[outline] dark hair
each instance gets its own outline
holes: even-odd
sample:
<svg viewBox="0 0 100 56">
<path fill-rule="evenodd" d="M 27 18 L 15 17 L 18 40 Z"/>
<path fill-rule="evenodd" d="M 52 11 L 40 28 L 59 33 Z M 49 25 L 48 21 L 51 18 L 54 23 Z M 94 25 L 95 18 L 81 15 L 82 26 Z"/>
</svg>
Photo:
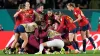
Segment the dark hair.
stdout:
<svg viewBox="0 0 100 56">
<path fill-rule="evenodd" d="M 48 11 L 54 11 L 50 8 L 48 8 Z"/>
<path fill-rule="evenodd" d="M 49 11 L 53 13 L 53 11 L 50 7 L 47 11 L 48 14 L 48 10 Z"/>
<path fill-rule="evenodd" d="M 66 5 L 70 6 L 75 7 L 75 3 L 69 3 Z"/>
<path fill-rule="evenodd" d="M 55 11 L 55 15 L 60 15 L 64 14 L 60 11 L 56 12 Z"/>
<path fill-rule="evenodd" d="M 59 15 L 59 12 L 55 12 L 55 15 Z"/>
<path fill-rule="evenodd" d="M 40 3 L 36 5 L 38 6 L 35 8 L 38 8 L 44 5 Z"/>
</svg>

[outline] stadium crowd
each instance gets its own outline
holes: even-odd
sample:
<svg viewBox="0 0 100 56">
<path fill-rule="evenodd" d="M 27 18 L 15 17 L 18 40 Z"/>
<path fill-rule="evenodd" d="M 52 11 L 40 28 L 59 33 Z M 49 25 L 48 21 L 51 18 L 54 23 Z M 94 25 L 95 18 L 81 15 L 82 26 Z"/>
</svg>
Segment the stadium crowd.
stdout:
<svg viewBox="0 0 100 56">
<path fill-rule="evenodd" d="M 55 9 L 63 9 L 67 7 L 65 6 L 66 4 L 71 2 L 76 4 L 76 5 L 82 9 L 100 9 L 100 0 L 0 0 L 0 8 L 3 9 L 17 9 L 19 5 L 19 4 L 23 4 L 24 3 L 27 1 L 29 1 L 32 8 L 36 8 L 36 6 L 39 2 L 40 3 L 44 4 L 44 9 L 50 8 Z"/>
<path fill-rule="evenodd" d="M 76 20 L 73 20 L 70 16 L 66 15 L 63 13 L 59 11 L 57 12 L 53 12 L 52 9 L 48 9 L 47 12 L 48 13 L 44 13 L 43 11 L 45 7 L 44 3 L 46 2 L 43 0 L 38 1 L 39 4 L 36 5 L 36 10 L 35 10 L 29 7 L 32 6 L 29 4 L 34 4 L 29 2 L 32 0 L 28 0 L 28 2 L 27 2 L 24 0 L 23 0 L 24 1 L 19 3 L 21 3 L 25 2 L 24 4 L 20 4 L 18 8 L 18 10 L 14 15 L 15 20 L 16 24 L 15 22 L 14 34 L 15 38 L 13 42 L 6 48 L 4 49 L 4 53 L 12 54 L 15 53 L 23 54 L 25 53 L 40 54 L 44 53 L 49 54 L 53 53 L 53 54 L 57 53 L 62 54 L 69 53 L 70 51 L 70 49 L 66 46 L 72 45 L 75 51 L 75 53 L 80 53 L 81 51 L 79 49 L 77 39 L 76 41 L 77 36 L 77 32 L 80 31 L 81 33 L 82 38 L 83 42 L 83 48 L 82 53 L 86 53 L 86 38 L 88 38 L 94 48 L 94 52 L 93 52 L 94 54 L 97 49 L 97 47 L 95 45 L 94 41 L 90 35 L 90 25 L 89 21 L 88 21 L 83 13 L 79 8 L 80 6 L 81 8 L 85 7 L 86 8 L 85 6 L 81 7 L 81 6 L 82 5 L 78 4 L 79 7 L 77 7 L 76 8 L 75 3 L 64 3 L 67 5 L 64 7 L 68 8 L 69 11 L 73 11 L 73 13 L 75 16 Z M 79 27 L 78 27 L 74 24 L 77 22 L 79 23 Z M 60 5 L 59 4 L 58 9 L 62 8 L 60 7 L 59 6 L 62 6 Z M 51 0 L 49 1 L 53 1 L 55 0 Z M 62 0 L 57 1 L 59 2 Z M 17 4 L 17 3 L 18 2 L 14 3 Z M 8 0 L 11 1 L 13 0 Z M 18 0 L 21 1 L 22 1 L 22 0 Z M 50 0 L 45 0 L 48 1 Z M 49 5 L 47 6 L 49 7 Z M 50 5 L 51 6 L 51 3 Z M 53 7 L 50 7 L 51 8 Z"/>
</svg>

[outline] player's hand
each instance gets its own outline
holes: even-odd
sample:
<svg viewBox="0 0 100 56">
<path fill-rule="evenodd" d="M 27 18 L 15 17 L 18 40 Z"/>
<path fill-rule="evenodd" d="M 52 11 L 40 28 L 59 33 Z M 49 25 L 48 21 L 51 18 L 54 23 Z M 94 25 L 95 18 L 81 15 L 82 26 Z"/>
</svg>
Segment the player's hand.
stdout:
<svg viewBox="0 0 100 56">
<path fill-rule="evenodd" d="M 73 21 L 74 24 L 76 21 Z"/>
<path fill-rule="evenodd" d="M 74 21 L 71 22 L 74 23 Z"/>
<path fill-rule="evenodd" d="M 19 12 L 22 12 L 23 10 L 24 9 L 20 9 Z"/>
<path fill-rule="evenodd" d="M 73 23 L 74 23 L 73 19 L 71 19 L 70 22 Z"/>
<path fill-rule="evenodd" d="M 24 9 L 20 9 L 19 12 L 24 12 Z"/>
<path fill-rule="evenodd" d="M 73 19 L 72 21 L 71 19 L 71 23 L 74 23 Z"/>
</svg>

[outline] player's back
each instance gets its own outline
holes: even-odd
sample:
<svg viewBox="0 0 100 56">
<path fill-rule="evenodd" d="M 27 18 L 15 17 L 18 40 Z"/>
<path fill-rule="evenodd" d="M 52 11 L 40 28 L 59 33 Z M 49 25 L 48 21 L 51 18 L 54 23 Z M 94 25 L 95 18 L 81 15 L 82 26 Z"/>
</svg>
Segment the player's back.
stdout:
<svg viewBox="0 0 100 56">
<path fill-rule="evenodd" d="M 66 15 L 63 15 L 62 18 L 63 22 L 64 20 L 64 25 L 66 25 L 69 30 L 72 30 L 76 28 L 76 26 L 73 22 L 73 20 L 70 16 Z"/>
<path fill-rule="evenodd" d="M 19 13 L 17 17 L 13 18 L 15 19 L 15 24 L 14 29 L 16 29 L 16 27 L 23 23 L 23 12 L 22 12 L 20 13 Z"/>
</svg>

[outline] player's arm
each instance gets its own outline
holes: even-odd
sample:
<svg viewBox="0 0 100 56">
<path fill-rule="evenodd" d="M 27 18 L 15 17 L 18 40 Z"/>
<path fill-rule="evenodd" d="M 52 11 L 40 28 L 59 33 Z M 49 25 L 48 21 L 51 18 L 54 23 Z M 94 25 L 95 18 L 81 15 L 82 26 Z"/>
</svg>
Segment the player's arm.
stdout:
<svg viewBox="0 0 100 56">
<path fill-rule="evenodd" d="M 34 10 L 35 11 L 33 11 L 35 16 L 39 19 L 41 18 L 40 14 L 38 13 Z"/>
<path fill-rule="evenodd" d="M 15 19 L 19 14 L 21 11 L 22 13 L 22 9 L 19 10 L 19 11 L 14 14 Z"/>
<path fill-rule="evenodd" d="M 84 16 L 83 12 L 79 9 L 77 9 L 76 12 L 77 16 L 78 14 L 78 19 L 75 20 L 74 23 L 81 20 L 83 18 L 80 16 Z"/>
<path fill-rule="evenodd" d="M 56 24 L 53 24 L 54 30 L 57 30 L 58 26 L 58 23 L 54 23 Z"/>
<path fill-rule="evenodd" d="M 78 14 L 78 19 L 75 20 L 74 23 L 80 21 L 82 19 L 80 14 Z"/>
<path fill-rule="evenodd" d="M 37 15 L 39 14 L 34 10 L 33 11 L 35 15 Z"/>
<path fill-rule="evenodd" d="M 64 17 L 62 17 L 61 20 L 60 25 L 56 31 L 59 32 L 62 28 L 64 25 Z"/>
<path fill-rule="evenodd" d="M 38 28 L 35 28 L 34 35 L 37 39 L 39 34 Z"/>
</svg>

